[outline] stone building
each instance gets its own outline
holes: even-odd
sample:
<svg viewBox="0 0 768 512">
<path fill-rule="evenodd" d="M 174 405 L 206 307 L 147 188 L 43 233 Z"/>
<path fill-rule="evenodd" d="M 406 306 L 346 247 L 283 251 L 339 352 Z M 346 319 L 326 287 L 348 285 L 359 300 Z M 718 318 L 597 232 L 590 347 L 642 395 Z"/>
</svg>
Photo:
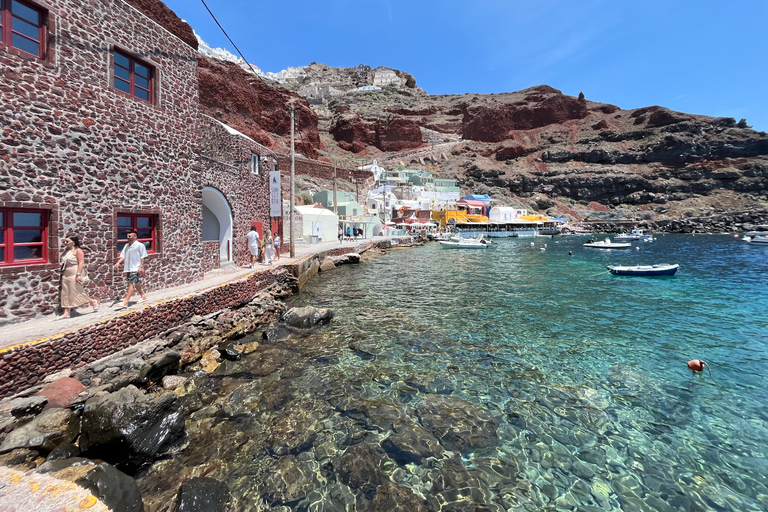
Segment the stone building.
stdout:
<svg viewBox="0 0 768 512">
<path fill-rule="evenodd" d="M 375 70 L 374 77 L 373 85 L 378 86 L 384 86 L 392 84 L 399 85 L 400 83 L 400 79 L 394 71 L 386 68 L 383 68 Z"/>
<path fill-rule="evenodd" d="M 105 302 L 125 290 L 122 274 L 112 270 L 129 228 L 135 228 L 148 251 L 146 285 L 150 291 L 199 280 L 205 272 L 223 265 L 246 264 L 247 250 L 244 236 L 252 224 L 269 225 L 269 172 L 278 166 L 274 153 L 199 111 L 196 49 L 122 0 L 18 0 L 0 2 L 0 165 L 0 325 L 54 312 L 58 302 L 58 273 L 63 238 L 78 234 L 86 249 L 86 263 L 92 281 L 87 293 Z"/>
</svg>

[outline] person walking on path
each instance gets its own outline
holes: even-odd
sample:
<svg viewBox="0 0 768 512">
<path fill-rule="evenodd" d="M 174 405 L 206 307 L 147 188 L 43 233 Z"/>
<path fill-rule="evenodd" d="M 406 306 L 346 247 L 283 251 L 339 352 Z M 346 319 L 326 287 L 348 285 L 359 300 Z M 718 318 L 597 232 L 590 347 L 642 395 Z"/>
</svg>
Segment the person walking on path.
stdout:
<svg viewBox="0 0 768 512">
<path fill-rule="evenodd" d="M 341 226 L 339 226 L 338 229 L 338 237 L 340 244 L 344 244 L 343 243 L 344 232 Z"/>
<path fill-rule="evenodd" d="M 249 268 L 253 268 L 258 261 L 259 247 L 259 235 L 257 231 L 255 226 L 251 226 L 250 230 L 246 236 L 248 241 L 248 249 L 250 253 L 250 261 Z"/>
<path fill-rule="evenodd" d="M 62 271 L 60 286 L 60 305 L 64 311 L 56 320 L 70 319 L 71 308 L 75 308 L 89 303 L 93 308 L 93 312 L 98 311 L 99 301 L 91 298 L 84 292 L 84 285 L 90 281 L 84 263 L 84 252 L 80 245 L 79 237 L 71 235 L 65 238 L 63 242 L 67 250 L 62 259 L 61 267 Z"/>
<path fill-rule="evenodd" d="M 147 256 L 146 248 L 143 243 L 137 242 L 137 232 L 134 230 L 129 230 L 127 236 L 128 241 L 124 246 L 121 252 L 121 255 L 115 265 L 115 269 L 122 263 L 124 263 L 123 271 L 128 284 L 128 290 L 123 300 L 121 309 L 128 307 L 129 301 L 134 291 L 139 292 L 141 299 L 137 302 L 144 302 L 147 298 L 141 284 L 141 278 L 145 276 L 144 267 L 144 261 Z"/>
<path fill-rule="evenodd" d="M 275 253 L 275 257 L 276 261 L 280 261 L 280 239 L 279 234 L 275 234 L 273 238 L 273 242 Z"/>
<path fill-rule="evenodd" d="M 264 248 L 264 255 L 265 265 L 272 265 L 274 254 L 274 250 L 273 241 L 271 235 L 271 231 L 267 230 L 264 237 L 262 244 Z"/>
</svg>

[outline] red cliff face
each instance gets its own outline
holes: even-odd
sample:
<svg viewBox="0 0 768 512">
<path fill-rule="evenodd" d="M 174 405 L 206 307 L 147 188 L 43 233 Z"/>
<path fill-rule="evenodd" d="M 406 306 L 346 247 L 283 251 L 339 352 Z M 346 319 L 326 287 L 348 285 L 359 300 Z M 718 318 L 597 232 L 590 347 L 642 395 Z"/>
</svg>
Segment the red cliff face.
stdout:
<svg viewBox="0 0 768 512">
<path fill-rule="evenodd" d="M 194 49 L 198 50 L 198 42 L 191 27 L 177 16 L 175 13 L 162 2 L 158 0 L 126 0 L 126 2 L 175 35 Z"/>
<path fill-rule="evenodd" d="M 257 77 L 243 70 L 234 63 L 219 61 L 199 56 L 198 67 L 201 111 L 227 124 L 264 145 L 273 149 L 284 149 L 272 135 L 276 135 L 287 139 L 290 135 L 290 107 L 289 102 L 293 101 L 295 107 L 296 127 L 296 151 L 310 158 L 316 158 L 322 146 L 317 129 L 318 117 L 304 99 L 282 87 L 269 85 Z"/>
<path fill-rule="evenodd" d="M 358 115 L 342 115 L 338 109 L 337 114 L 334 118 L 330 131 L 340 148 L 357 153 L 364 150 L 369 146 L 374 146 L 383 151 L 401 151 L 416 148 L 423 145 L 421 131 L 418 124 L 411 120 L 400 117 L 396 117 L 388 120 L 366 120 Z M 348 109 L 341 109 L 342 114 Z"/>
</svg>

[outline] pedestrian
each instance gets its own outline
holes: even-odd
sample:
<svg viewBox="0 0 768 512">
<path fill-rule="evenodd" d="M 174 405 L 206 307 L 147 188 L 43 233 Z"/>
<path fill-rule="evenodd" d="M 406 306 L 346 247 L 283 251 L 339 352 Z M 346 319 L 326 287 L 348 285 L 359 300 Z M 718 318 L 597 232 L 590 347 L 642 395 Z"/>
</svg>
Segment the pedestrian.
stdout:
<svg viewBox="0 0 768 512">
<path fill-rule="evenodd" d="M 55 320 L 70 319 L 71 308 L 76 308 L 86 304 L 91 304 L 94 312 L 98 311 L 99 301 L 91 298 L 85 293 L 84 286 L 90 282 L 84 262 L 84 253 L 77 236 L 71 235 L 62 240 L 67 251 L 62 258 L 61 263 L 62 273 L 60 283 L 60 305 L 65 311 Z"/>
<path fill-rule="evenodd" d="M 279 234 L 275 234 L 273 238 L 273 242 L 275 253 L 275 257 L 277 261 L 280 261 L 280 239 Z"/>
<path fill-rule="evenodd" d="M 248 244 L 248 248 L 250 255 L 250 261 L 249 268 L 253 268 L 258 260 L 259 250 L 259 235 L 255 226 L 251 226 L 250 230 L 246 236 Z"/>
<path fill-rule="evenodd" d="M 261 243 L 264 248 L 264 265 L 272 265 L 272 259 L 275 255 L 275 248 L 272 241 L 272 233 L 268 230 L 264 232 L 264 241 Z"/>
<path fill-rule="evenodd" d="M 120 257 L 114 265 L 116 269 L 123 262 L 123 270 L 128 286 L 127 292 L 122 302 L 120 309 L 128 307 L 130 298 L 135 290 L 140 296 L 139 302 L 144 302 L 147 298 L 141 284 L 141 278 L 145 277 L 144 261 L 147 256 L 146 248 L 143 243 L 137 242 L 137 231 L 130 229 L 127 234 L 127 242 L 123 247 Z"/>
<path fill-rule="evenodd" d="M 344 233 L 342 228 L 340 225 L 338 228 L 338 238 L 341 245 L 343 242 L 343 237 Z"/>
<path fill-rule="evenodd" d="M 351 231 L 350 227 L 347 227 L 346 232 L 346 237 L 349 241 L 351 238 Z"/>
<path fill-rule="evenodd" d="M 353 228 L 353 236 L 354 240 L 357 240 L 358 234 L 358 229 L 355 225 Z"/>
</svg>

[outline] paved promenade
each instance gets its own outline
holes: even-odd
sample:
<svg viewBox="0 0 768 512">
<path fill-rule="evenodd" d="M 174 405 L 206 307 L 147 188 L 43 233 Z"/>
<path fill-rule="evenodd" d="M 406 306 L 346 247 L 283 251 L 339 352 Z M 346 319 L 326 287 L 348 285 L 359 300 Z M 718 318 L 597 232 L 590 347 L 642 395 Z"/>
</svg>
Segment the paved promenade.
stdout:
<svg viewBox="0 0 768 512">
<path fill-rule="evenodd" d="M 49 338 L 88 326 L 125 313 L 179 297 L 184 297 L 240 278 L 254 272 L 263 271 L 273 267 L 258 264 L 252 269 L 247 267 L 234 267 L 207 272 L 205 278 L 185 285 L 153 291 L 151 279 L 145 282 L 147 301 L 139 303 L 140 296 L 134 294 L 127 309 L 116 309 L 121 303 L 126 289 L 125 285 L 115 291 L 114 299 L 100 303 L 98 312 L 93 312 L 90 306 L 73 309 L 70 319 L 55 320 L 59 317 L 50 315 L 0 327 L 0 352 L 16 345 L 41 342 Z M 348 241 L 341 244 L 337 241 L 314 244 L 296 244 L 294 259 L 288 256 L 288 246 L 284 247 L 286 254 L 281 254 L 280 262 L 275 262 L 273 266 L 292 264 L 318 253 L 341 247 L 359 247 L 370 242 L 370 239 L 360 239 L 356 241 Z"/>
</svg>

